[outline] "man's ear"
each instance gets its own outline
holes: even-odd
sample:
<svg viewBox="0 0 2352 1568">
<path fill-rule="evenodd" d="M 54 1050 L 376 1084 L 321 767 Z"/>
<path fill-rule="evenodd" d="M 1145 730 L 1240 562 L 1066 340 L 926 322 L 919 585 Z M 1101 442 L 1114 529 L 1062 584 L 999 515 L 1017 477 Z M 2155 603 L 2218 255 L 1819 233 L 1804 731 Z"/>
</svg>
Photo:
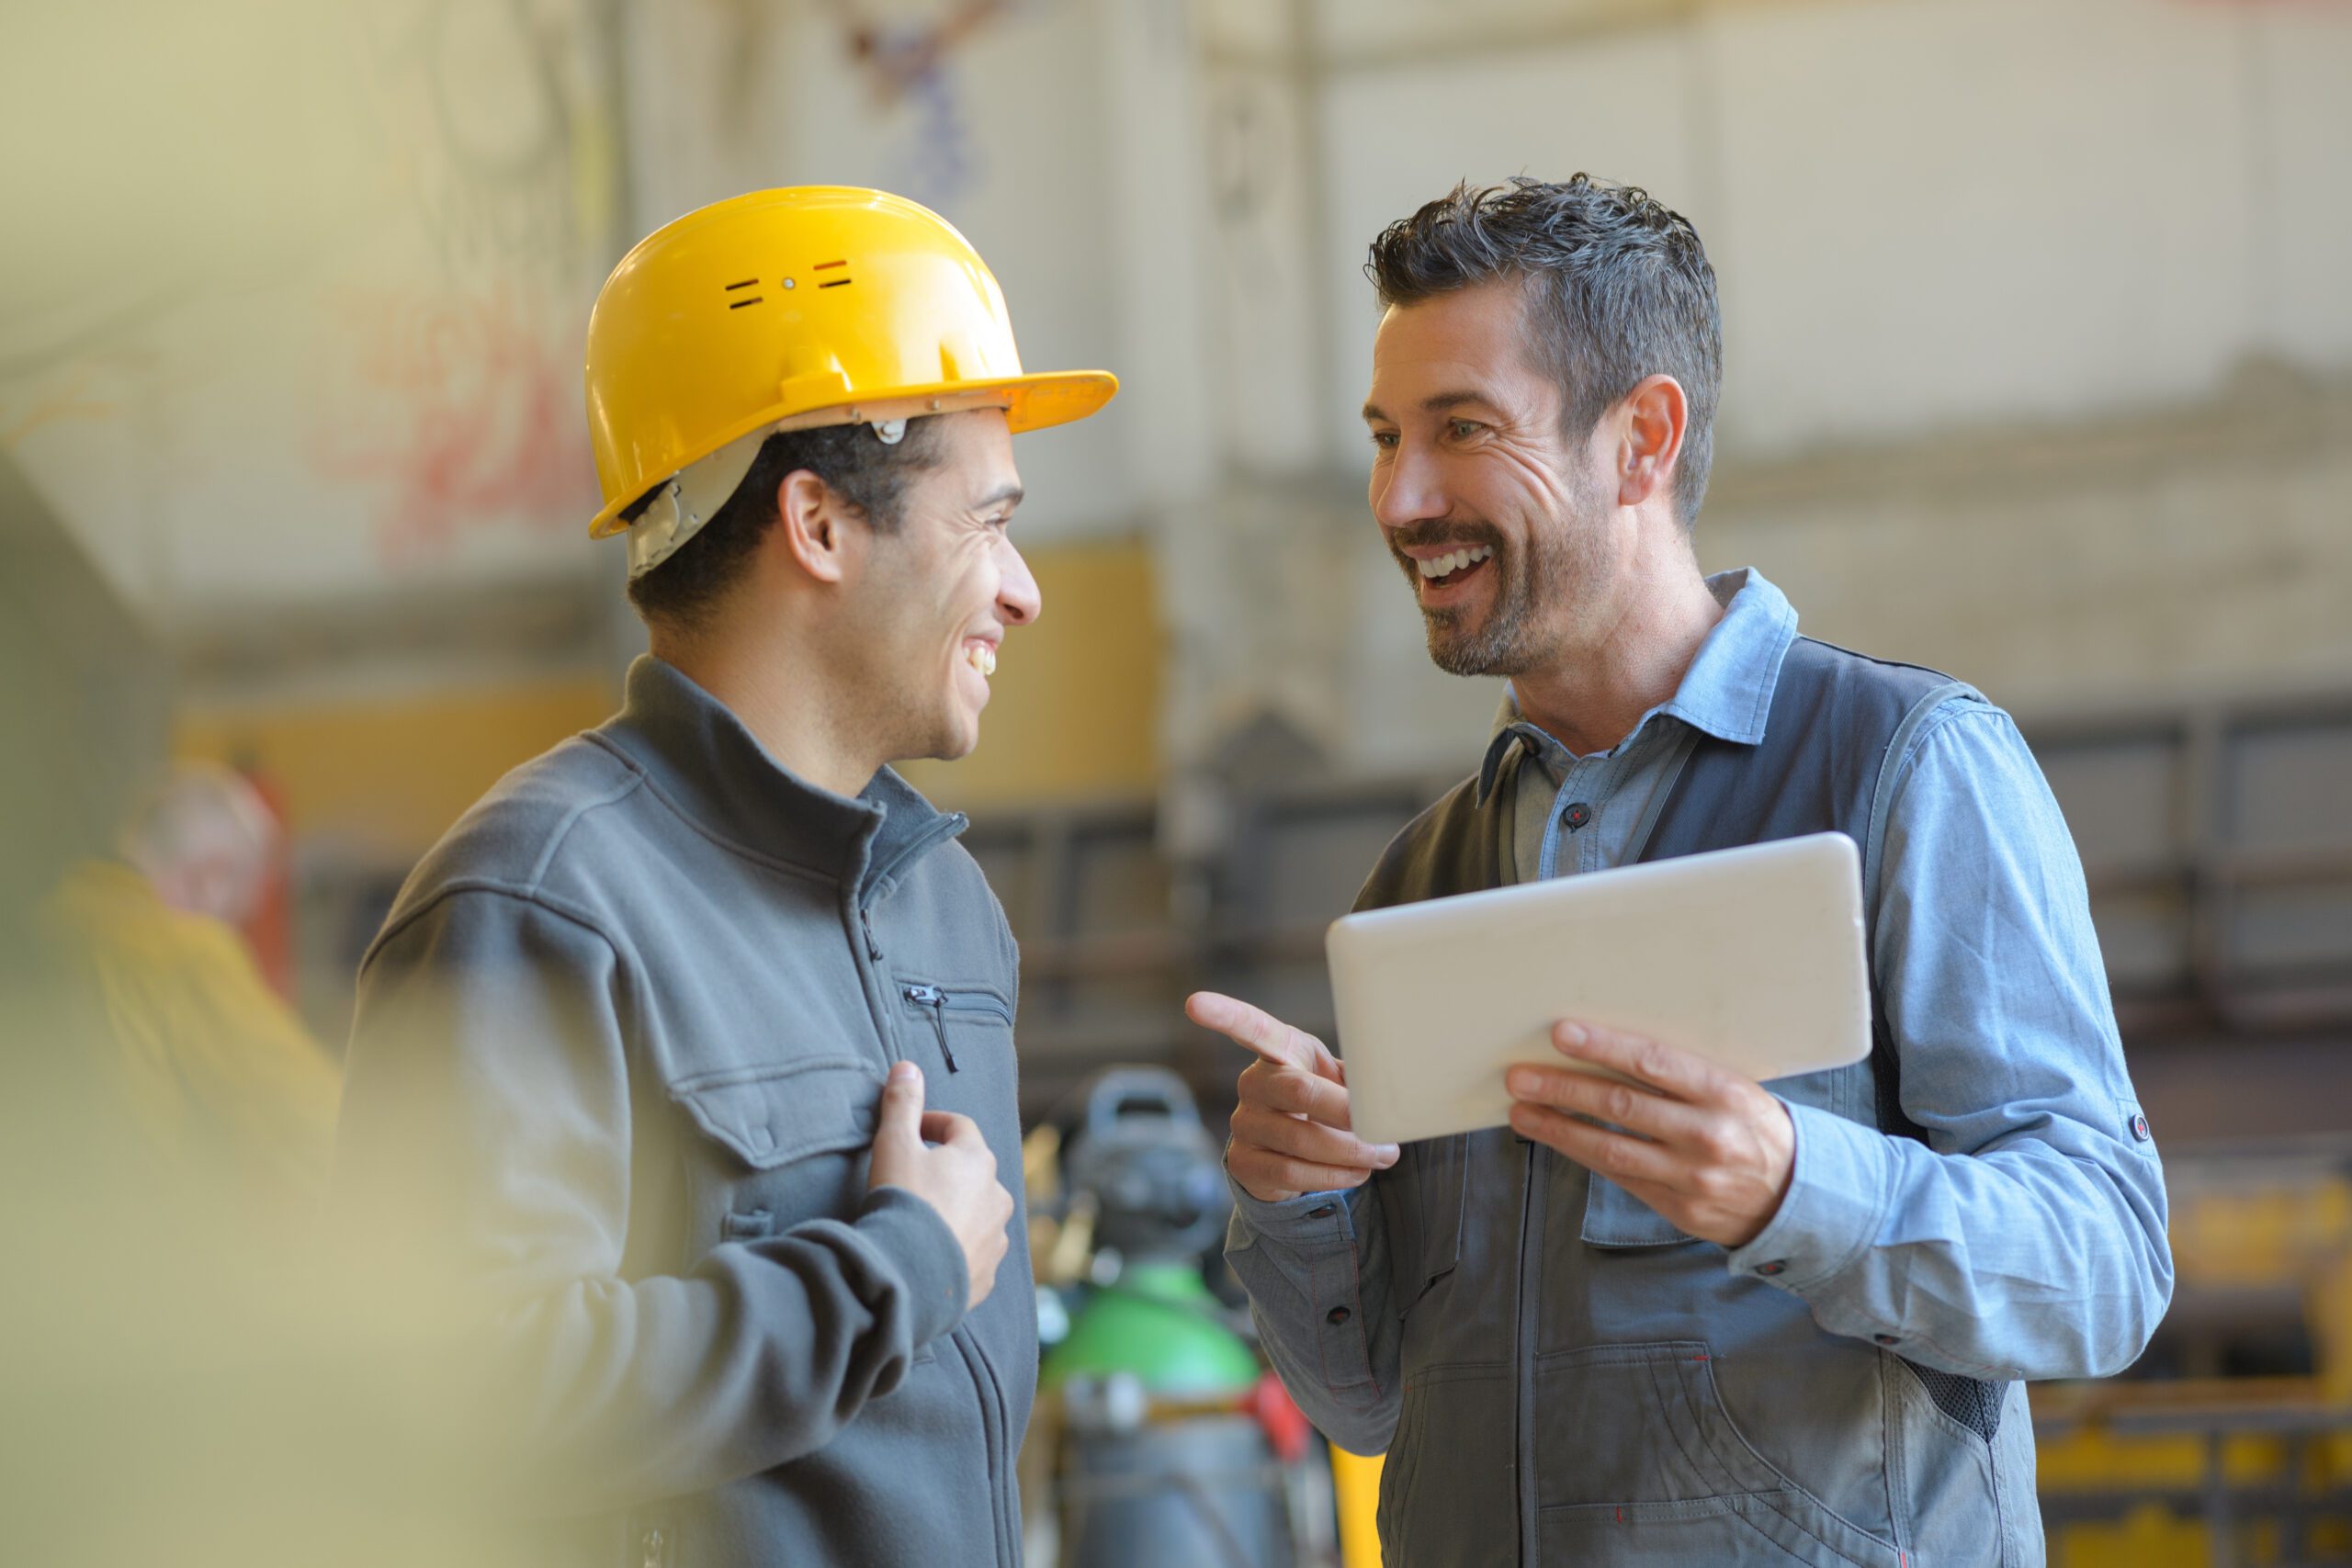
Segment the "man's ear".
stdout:
<svg viewBox="0 0 2352 1568">
<path fill-rule="evenodd" d="M 780 482 L 777 495 L 778 519 L 775 528 L 778 541 L 803 572 L 820 583 L 839 584 L 846 573 L 845 551 L 849 547 L 852 531 L 846 525 L 846 508 L 840 496 L 813 471 L 797 468 Z"/>
<path fill-rule="evenodd" d="M 1617 455 L 1618 504 L 1630 507 L 1668 493 L 1687 427 L 1688 409 L 1684 390 L 1674 378 L 1661 374 L 1643 378 L 1620 404 L 1622 423 Z"/>
</svg>

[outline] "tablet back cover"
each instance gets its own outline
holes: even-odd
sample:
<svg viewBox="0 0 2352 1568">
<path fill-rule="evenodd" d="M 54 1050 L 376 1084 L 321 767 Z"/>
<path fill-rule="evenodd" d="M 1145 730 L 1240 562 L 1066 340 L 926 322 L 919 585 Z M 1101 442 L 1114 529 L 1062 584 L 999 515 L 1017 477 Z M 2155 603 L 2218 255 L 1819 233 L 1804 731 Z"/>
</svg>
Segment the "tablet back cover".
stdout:
<svg viewBox="0 0 2352 1568">
<path fill-rule="evenodd" d="M 1870 1050 L 1870 1010 L 1858 853 L 1850 838 L 1826 833 L 1358 913 L 1333 923 L 1326 941 L 1355 1132 L 1369 1142 L 1405 1142 L 1507 1123 L 1510 1101 L 1501 1080 L 1509 1065 L 1566 1063 L 1549 1042 L 1555 1021 L 1572 1018 L 1626 1030 L 1683 1047 L 1761 1081 L 1860 1061 Z"/>
</svg>

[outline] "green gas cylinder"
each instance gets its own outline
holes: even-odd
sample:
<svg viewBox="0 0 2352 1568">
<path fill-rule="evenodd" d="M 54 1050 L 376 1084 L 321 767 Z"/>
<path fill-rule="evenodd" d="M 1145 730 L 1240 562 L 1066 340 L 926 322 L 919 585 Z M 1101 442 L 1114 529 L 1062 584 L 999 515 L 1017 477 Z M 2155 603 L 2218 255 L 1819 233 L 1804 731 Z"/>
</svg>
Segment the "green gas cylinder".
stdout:
<svg viewBox="0 0 2352 1568">
<path fill-rule="evenodd" d="M 1223 1228 L 1227 1201 L 1217 1143 L 1205 1132 L 1183 1081 L 1160 1067 L 1117 1067 L 1098 1074 L 1080 1091 L 1080 1116 L 1066 1141 L 1066 1179 L 1097 1205 L 1099 1258 L 1117 1266 L 1115 1280 L 1090 1294 L 1040 1368 L 1040 1395 L 1061 1417 L 1056 1478 L 1064 1568 L 1290 1568 L 1295 1560 L 1283 1471 L 1265 1428 L 1246 1408 L 1264 1372 L 1250 1346 L 1227 1324 L 1196 1261 Z"/>
<path fill-rule="evenodd" d="M 1121 1372 L 1133 1376 L 1147 1393 L 1162 1398 L 1200 1399 L 1245 1394 L 1261 1376 L 1259 1362 L 1248 1345 L 1218 1318 L 1219 1305 L 1194 1266 L 1185 1262 L 1139 1261 L 1128 1265 L 1114 1284 L 1095 1292 L 1074 1317 L 1069 1333 L 1045 1359 L 1040 1376 L 1040 1393 L 1054 1396 L 1071 1377 L 1105 1378 Z"/>
</svg>

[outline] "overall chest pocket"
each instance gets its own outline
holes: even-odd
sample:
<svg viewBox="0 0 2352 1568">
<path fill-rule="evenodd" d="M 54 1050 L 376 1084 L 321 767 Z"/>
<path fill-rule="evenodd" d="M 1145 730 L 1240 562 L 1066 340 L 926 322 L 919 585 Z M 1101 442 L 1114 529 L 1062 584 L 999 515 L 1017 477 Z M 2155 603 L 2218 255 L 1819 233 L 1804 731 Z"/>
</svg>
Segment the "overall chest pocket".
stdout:
<svg viewBox="0 0 2352 1568">
<path fill-rule="evenodd" d="M 701 1134 L 685 1154 L 692 1234 L 704 1248 L 726 1241 L 756 1240 L 812 1218 L 852 1213 L 863 1191 L 867 1156 L 877 1122 L 883 1077 L 876 1063 L 854 1055 L 823 1055 L 699 1073 L 673 1082 L 667 1091 Z"/>
<path fill-rule="evenodd" d="M 916 1019 L 917 1038 L 931 1041 L 945 1071 L 960 1074 L 975 1065 L 992 1065 L 1009 1049 L 1014 1012 L 1009 1000 L 994 990 L 982 987 L 942 985 L 907 978 L 898 985 L 901 1002 Z"/>
</svg>

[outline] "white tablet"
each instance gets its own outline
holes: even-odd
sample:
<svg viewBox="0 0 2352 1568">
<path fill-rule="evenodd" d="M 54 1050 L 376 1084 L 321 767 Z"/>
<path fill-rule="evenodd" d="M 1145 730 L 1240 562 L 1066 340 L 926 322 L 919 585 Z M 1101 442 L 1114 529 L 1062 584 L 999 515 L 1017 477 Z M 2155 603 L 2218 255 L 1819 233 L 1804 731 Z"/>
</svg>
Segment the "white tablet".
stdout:
<svg viewBox="0 0 2352 1568">
<path fill-rule="evenodd" d="M 1332 924 L 1327 946 L 1355 1133 L 1370 1143 L 1405 1142 L 1507 1123 L 1510 1100 L 1502 1080 L 1510 1064 L 1566 1065 L 1549 1040 L 1555 1021 L 1577 1018 L 1677 1044 L 1761 1081 L 1858 1062 L 1870 1049 L 1870 1010 L 1858 851 L 1845 834 L 1826 833 L 1352 914 Z"/>
</svg>

